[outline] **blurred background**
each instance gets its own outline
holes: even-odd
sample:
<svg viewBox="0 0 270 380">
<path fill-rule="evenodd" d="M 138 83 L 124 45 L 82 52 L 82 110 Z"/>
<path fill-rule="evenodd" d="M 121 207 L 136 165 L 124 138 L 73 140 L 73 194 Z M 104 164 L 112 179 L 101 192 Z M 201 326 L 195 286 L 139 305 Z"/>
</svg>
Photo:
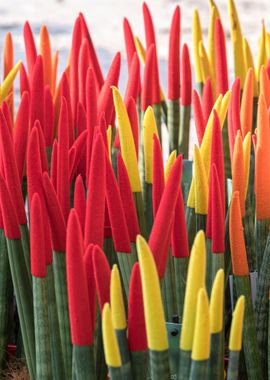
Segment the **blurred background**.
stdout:
<svg viewBox="0 0 270 380">
<path fill-rule="evenodd" d="M 89 29 L 99 57 L 103 70 L 105 74 L 114 55 L 119 50 L 122 55 L 122 65 L 120 83 L 120 89 L 123 90 L 126 79 L 126 68 L 122 22 L 124 17 L 128 18 L 135 34 L 144 40 L 142 9 L 142 1 L 137 0 L 7 0 L 0 0 L 0 50 L 2 55 L 5 34 L 9 31 L 12 32 L 15 48 L 15 59 L 25 60 L 22 30 L 24 23 L 27 19 L 30 23 L 36 38 L 36 44 L 39 44 L 38 37 L 41 24 L 46 24 L 50 33 L 52 49 L 60 51 L 60 71 L 65 67 L 71 40 L 71 35 L 74 21 L 78 13 L 82 10 L 88 23 Z M 169 0 L 148 0 L 147 3 L 152 13 L 157 36 L 160 71 L 162 85 L 166 88 L 166 73 L 169 29 L 174 8 L 178 3 L 181 8 L 181 43 L 187 42 L 190 48 L 192 57 L 192 41 L 191 34 L 192 16 L 194 8 L 198 8 L 206 44 L 207 31 L 210 11 L 208 0 L 185 0 L 181 1 Z M 270 0 L 235 0 L 244 36 L 248 39 L 254 54 L 256 55 L 262 20 L 265 16 L 265 24 L 268 31 L 270 27 Z M 227 44 L 227 51 L 230 70 L 232 70 L 232 52 L 229 37 L 229 25 L 227 0 L 215 0 L 221 14 L 223 24 L 228 39 Z M 3 72 L 1 59 L 1 73 Z"/>
</svg>

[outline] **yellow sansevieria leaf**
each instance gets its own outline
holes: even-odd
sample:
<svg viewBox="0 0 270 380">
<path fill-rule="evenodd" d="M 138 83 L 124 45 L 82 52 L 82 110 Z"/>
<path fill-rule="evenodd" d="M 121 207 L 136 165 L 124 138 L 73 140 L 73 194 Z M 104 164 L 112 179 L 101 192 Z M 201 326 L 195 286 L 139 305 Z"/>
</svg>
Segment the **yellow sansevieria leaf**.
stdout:
<svg viewBox="0 0 270 380">
<path fill-rule="evenodd" d="M 5 99 L 8 94 L 10 89 L 12 86 L 16 76 L 20 68 L 22 62 L 20 61 L 18 61 L 10 71 L 1 85 L 0 90 L 0 104 Z"/>
<path fill-rule="evenodd" d="M 244 37 L 243 42 L 244 60 L 245 60 L 246 72 L 247 72 L 249 68 L 251 68 L 253 69 L 253 73 L 255 73 L 255 69 L 254 62 L 250 47 L 247 40 Z M 253 84 L 253 97 L 257 97 L 258 95 L 258 82 L 257 73 L 256 76 L 256 80 L 254 77 Z"/>
<path fill-rule="evenodd" d="M 211 74 L 211 79 L 213 91 L 214 95 L 215 94 L 216 82 L 216 62 L 215 35 L 215 24 L 216 20 L 218 17 L 218 11 L 216 7 L 211 5 L 210 18 L 209 26 L 208 31 L 208 57 Z"/>
<path fill-rule="evenodd" d="M 154 133 L 158 138 L 158 133 L 153 108 L 149 105 L 144 115 L 143 122 L 143 129 L 144 151 L 145 173 L 145 179 L 146 183 L 152 184 L 153 180 L 153 137 Z"/>
<path fill-rule="evenodd" d="M 196 82 L 199 83 L 203 82 L 203 76 L 201 64 L 201 60 L 199 52 L 199 42 L 202 41 L 202 31 L 200 21 L 199 14 L 197 9 L 195 9 L 193 13 L 192 33 L 193 41 L 194 60 L 195 70 L 195 74 Z"/>
<path fill-rule="evenodd" d="M 113 86 L 112 89 L 113 93 L 113 97 L 116 113 L 118 124 L 120 140 L 121 150 L 122 156 L 126 166 L 129 178 L 131 184 L 132 192 L 141 192 L 141 186 L 138 168 L 138 165 L 136 151 L 133 135 L 129 119 L 125 106 L 118 89 Z"/>
<path fill-rule="evenodd" d="M 221 18 L 220 15 L 218 8 L 214 0 L 209 0 L 210 6 L 211 8 L 215 8 L 215 12 L 217 13 L 217 17 L 220 18 Z"/>
<path fill-rule="evenodd" d="M 191 351 L 192 349 L 194 333 L 195 324 L 196 308 L 197 303 L 198 293 L 200 289 L 205 287 L 206 256 L 205 236 L 203 231 L 199 231 L 196 236 L 192 247 L 188 269 L 184 306 L 182 324 L 180 343 L 180 349 L 185 350 Z"/>
<path fill-rule="evenodd" d="M 126 328 L 127 326 L 125 309 L 123 297 L 121 282 L 119 271 L 117 265 L 115 264 L 112 269 L 111 273 L 110 292 L 110 296 L 111 312 L 114 329 L 118 330 L 122 330 Z"/>
<path fill-rule="evenodd" d="M 240 24 L 236 8 L 233 0 L 228 0 L 229 15 L 230 21 L 230 25 L 231 39 L 233 47 L 234 57 L 235 73 L 235 77 L 240 77 L 240 85 L 242 89 L 243 87 L 246 73 L 246 69 L 245 65 L 243 47 L 243 38 Z"/>
<path fill-rule="evenodd" d="M 221 128 L 223 127 L 226 117 L 231 96 L 232 92 L 231 90 L 228 90 L 223 97 L 220 109 L 220 111 L 218 112 L 220 123 Z"/>
<path fill-rule="evenodd" d="M 208 359 L 210 355 L 210 322 L 209 303 L 207 293 L 205 288 L 201 288 L 198 293 L 198 297 L 196 311 L 196 316 L 194 336 L 192 350 L 192 360 L 199 360 L 199 361 Z"/>
<path fill-rule="evenodd" d="M 266 56 L 265 39 L 266 41 L 265 34 L 265 28 L 264 21 L 262 21 L 262 28 L 260 37 L 259 48 L 258 56 L 257 65 L 256 69 L 257 81 L 259 81 L 260 72 L 262 65 L 264 65 L 266 62 Z"/>
<path fill-rule="evenodd" d="M 207 215 L 208 209 L 208 181 L 206 177 L 206 174 L 204 164 L 202 160 L 199 148 L 195 145 L 194 148 L 194 168 L 195 190 L 195 212 L 196 214 Z"/>
<path fill-rule="evenodd" d="M 250 160 L 251 142 L 251 132 L 248 132 L 245 137 L 243 142 L 243 146 L 244 164 L 245 182 L 245 199 L 247 195 L 249 181 L 250 165 Z"/>
<path fill-rule="evenodd" d="M 200 150 L 202 159 L 204 163 L 207 179 L 209 178 L 210 168 L 210 156 L 212 139 L 213 119 L 213 109 L 208 119 L 207 125 L 206 126 L 205 131 Z M 194 176 L 193 176 L 190 188 L 187 202 L 187 206 L 191 208 L 195 208 L 195 189 Z M 221 93 L 216 100 L 216 101 L 213 107 L 217 112 L 219 114 L 221 107 L 223 97 Z"/>
<path fill-rule="evenodd" d="M 215 277 L 214 282 L 212 287 L 210 303 L 210 331 L 212 334 L 219 333 L 222 331 L 223 327 L 223 310 L 224 288 L 224 272 L 221 268 L 217 273 Z"/>
<path fill-rule="evenodd" d="M 112 320 L 110 307 L 108 303 L 107 302 L 104 306 L 102 314 L 102 330 L 104 350 L 106 364 L 110 367 L 120 367 L 121 365 L 121 358 L 116 336 L 113 325 Z"/>
<path fill-rule="evenodd" d="M 168 339 L 165 324 L 165 318 L 161 296 L 158 274 L 153 256 L 147 243 L 142 236 L 138 235 L 136 241 L 137 248 L 140 266 L 142 285 L 144 308 L 148 346 L 150 350 L 163 351 L 168 349 Z"/>
<path fill-rule="evenodd" d="M 111 153 L 112 137 L 112 128 L 110 124 L 107 130 L 107 138 L 108 150 L 108 154 L 110 162 L 111 162 Z"/>
<path fill-rule="evenodd" d="M 199 54 L 201 61 L 202 79 L 204 84 L 208 77 L 212 78 L 211 77 L 211 74 L 209 62 L 207 54 L 204 46 L 202 41 L 199 41 Z"/>
<path fill-rule="evenodd" d="M 167 182 L 171 169 L 176 159 L 177 155 L 177 151 L 175 150 L 173 150 L 170 155 L 166 164 L 165 171 L 165 182 Z"/>
<path fill-rule="evenodd" d="M 233 314 L 229 342 L 229 349 L 232 351 L 240 351 L 242 347 L 242 337 L 243 323 L 245 307 L 245 298 L 243 295 L 238 298 Z"/>
</svg>

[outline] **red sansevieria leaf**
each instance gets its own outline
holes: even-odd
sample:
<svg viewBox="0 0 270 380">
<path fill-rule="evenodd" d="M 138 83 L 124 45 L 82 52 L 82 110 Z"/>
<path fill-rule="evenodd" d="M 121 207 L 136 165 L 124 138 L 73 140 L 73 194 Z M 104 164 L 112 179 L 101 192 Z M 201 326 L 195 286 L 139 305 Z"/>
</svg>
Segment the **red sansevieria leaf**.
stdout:
<svg viewBox="0 0 270 380">
<path fill-rule="evenodd" d="M 93 259 L 94 250 L 94 246 L 93 244 L 89 244 L 86 249 L 83 259 L 85 267 L 88 289 L 88 294 L 90 310 L 91 315 L 92 331 L 95 331 L 96 315 L 96 289 L 94 272 Z"/>
<path fill-rule="evenodd" d="M 94 46 L 92 41 L 90 35 L 85 19 L 82 13 L 80 13 L 79 16 L 81 19 L 82 36 L 88 40 L 90 57 L 90 66 L 93 68 L 97 85 L 98 85 L 99 92 L 104 83 L 104 80 L 100 65 L 98 60 Z"/>
<path fill-rule="evenodd" d="M 97 98 L 97 94 L 93 71 L 90 67 L 87 72 L 86 85 L 86 111 L 87 129 L 88 133 L 87 137 L 86 158 L 86 179 L 88 184 L 89 176 L 89 172 L 92 150 L 93 139 L 94 133 L 94 129 L 98 124 L 98 117 Z"/>
<path fill-rule="evenodd" d="M 225 182 L 223 150 L 222 135 L 222 131 L 220 125 L 219 118 L 215 109 L 213 112 L 213 127 L 212 134 L 211 157 L 210 182 L 209 190 L 208 205 L 207 223 L 206 230 L 206 235 L 208 238 L 212 238 L 212 224 L 213 226 L 212 216 L 213 210 L 212 212 L 213 199 L 214 195 L 212 193 L 213 188 L 211 182 L 213 177 L 212 168 L 214 163 L 218 175 L 220 187 L 221 199 L 221 203 L 223 206 L 223 216 L 225 219 Z"/>
<path fill-rule="evenodd" d="M 12 201 L 15 208 L 19 224 L 23 225 L 27 223 L 26 215 L 25 211 L 23 198 L 21 188 L 19 174 L 16 159 L 13 141 L 8 127 L 5 118 L 1 109 L 0 110 L 0 145 L 1 159 L 2 163 L 6 182 L 9 193 L 12 194 Z"/>
<path fill-rule="evenodd" d="M 196 130 L 197 137 L 199 145 L 200 146 L 203 138 L 206 125 L 204 117 L 200 99 L 198 92 L 195 90 L 193 90 L 192 95 L 192 102 L 194 113 L 194 118 Z"/>
<path fill-rule="evenodd" d="M 86 194 L 84 185 L 83 180 L 81 175 L 78 175 L 75 182 L 74 195 L 74 207 L 78 215 L 80 222 L 83 233 L 84 232 L 85 220 L 86 200 Z"/>
<path fill-rule="evenodd" d="M 105 81 L 99 94 L 98 99 L 98 119 L 104 111 L 107 124 L 111 124 L 112 120 L 112 116 L 114 111 L 114 107 L 112 93 L 111 86 L 117 86 L 119 80 L 121 61 L 121 55 L 119 51 L 115 56 L 111 64 Z"/>
<path fill-rule="evenodd" d="M 35 127 L 37 127 L 38 131 L 39 138 L 40 154 L 41 159 L 42 171 L 47 171 L 48 173 L 48 165 L 46 151 L 46 146 L 44 134 L 40 123 L 39 120 L 36 120 L 34 124 Z"/>
<path fill-rule="evenodd" d="M 30 227 L 30 252 L 31 272 L 33 276 L 41 278 L 46 278 L 46 263 L 45 244 L 44 228 L 42 208 L 40 199 L 38 193 L 34 193 L 32 198 L 30 210 L 30 218 L 31 222 Z"/>
<path fill-rule="evenodd" d="M 26 72 L 24 64 L 22 63 L 20 67 L 20 95 L 22 96 L 25 91 L 27 91 L 30 95 L 30 85 L 28 76 Z"/>
<path fill-rule="evenodd" d="M 67 231 L 67 251 L 66 258 L 67 278 L 68 298 L 68 302 L 71 333 L 72 343 L 79 346 L 85 346 L 93 344 L 93 334 L 91 316 L 88 293 L 88 287 L 85 266 L 83 260 L 84 248 L 81 227 L 76 210 L 72 209 L 68 218 Z"/>
<path fill-rule="evenodd" d="M 0 205 L 1 211 L 4 227 L 5 236 L 10 239 L 20 239 L 21 235 L 19 227 L 19 223 L 11 197 L 11 195 L 8 189 L 6 182 L 3 177 L 1 173 L 0 174 Z"/>
<path fill-rule="evenodd" d="M 212 180 L 211 178 L 212 194 L 213 198 L 212 199 L 212 253 L 223 253 L 225 250 L 225 222 L 222 199 L 220 188 L 220 184 L 217 170 L 215 164 L 213 164 L 211 170 Z"/>
<path fill-rule="evenodd" d="M 140 270 L 139 263 L 135 263 L 133 267 L 130 282 L 129 298 L 128 307 L 128 343 L 130 351 L 147 351 L 147 342 L 145 322 L 143 300 L 141 280 Z"/>
<path fill-rule="evenodd" d="M 134 40 L 134 36 L 129 22 L 127 18 L 124 18 L 123 23 L 123 27 L 125 42 L 126 55 L 127 57 L 128 69 L 130 72 L 130 69 L 133 57 L 134 57 L 134 53 L 136 52 L 136 48 Z"/>
<path fill-rule="evenodd" d="M 30 107 L 30 128 L 32 128 L 34 124 L 35 120 L 39 120 L 44 129 L 44 85 L 43 62 L 42 55 L 38 55 L 36 61 L 34 65 L 33 70 L 31 77 Z"/>
<path fill-rule="evenodd" d="M 144 112 L 150 104 L 151 106 L 160 102 L 160 91 L 158 74 L 156 54 L 156 50 L 154 45 L 151 45 L 147 51 L 146 56 L 146 60 L 143 78 L 143 82 L 141 96 L 141 108 Z"/>
<path fill-rule="evenodd" d="M 101 248 L 96 244 L 93 249 L 93 253 L 92 255 L 94 272 L 95 282 L 100 310 L 103 310 L 103 307 L 106 302 L 110 302 L 110 277 L 111 273 L 109 264 L 105 254 Z"/>
<path fill-rule="evenodd" d="M 51 229 L 52 243 L 53 249 L 58 252 L 65 253 L 66 245 L 66 225 L 65 221 L 56 193 L 50 180 L 47 172 L 44 172 L 42 176 L 42 181 L 47 210 L 50 222 Z"/>
<path fill-rule="evenodd" d="M 45 86 L 44 95 L 45 110 L 44 125 L 44 135 L 45 137 L 46 147 L 50 147 L 52 146 L 54 131 L 54 108 L 53 101 L 50 88 L 49 86 Z"/>
<path fill-rule="evenodd" d="M 124 100 L 126 107 L 131 96 L 136 101 L 137 101 L 139 93 L 140 75 L 140 64 L 138 56 L 139 55 L 135 52 L 133 56 L 129 70 L 129 73 L 128 80 L 125 92 Z"/>
<path fill-rule="evenodd" d="M 105 147 L 107 152 L 108 152 L 108 146 L 107 131 L 107 123 L 105 118 L 105 114 L 103 113 L 102 113 L 99 119 L 99 127 L 97 129 L 101 134 L 103 139 L 104 147 Z"/>
<path fill-rule="evenodd" d="M 171 24 L 170 32 L 169 45 L 168 68 L 168 98 L 172 100 L 180 99 L 180 8 L 181 7 L 177 6 L 174 12 Z"/>
<path fill-rule="evenodd" d="M 21 99 L 19 106 L 15 123 L 14 138 L 14 147 L 16 159 L 20 181 L 22 181 L 25 166 L 28 135 L 29 127 L 29 92 L 24 92 Z"/>
<path fill-rule="evenodd" d="M 147 49 L 149 48 L 151 44 L 157 45 L 156 44 L 155 32 L 154 27 L 152 17 L 149 9 L 146 3 L 144 1 L 143 6 L 143 13 L 144 25 L 145 33 L 146 45 Z"/>
<path fill-rule="evenodd" d="M 189 255 L 188 237 L 186 225 L 185 213 L 183 196 L 181 186 L 180 188 L 178 198 L 176 202 L 174 219 L 172 229 L 172 237 L 171 241 L 172 245 L 172 255 L 179 258 L 188 257 Z"/>
<path fill-rule="evenodd" d="M 94 139 L 93 149 L 89 175 L 89 180 L 87 186 L 88 192 L 86 208 L 85 233 L 84 238 L 86 247 L 91 243 L 96 244 L 103 248 L 104 228 L 105 198 L 106 180 L 105 151 L 103 140 L 101 134 L 97 133 Z"/>
<path fill-rule="evenodd" d="M 85 131 L 87 130 L 87 125 L 86 112 L 83 106 L 80 102 L 78 102 L 77 109 L 77 125 L 76 123 L 77 138 Z M 81 153 L 81 158 L 78 163 L 78 173 L 82 175 L 85 180 L 86 176 L 86 164 L 87 146 L 87 142 L 88 130 L 87 133 L 85 145 L 82 154 Z"/>
<path fill-rule="evenodd" d="M 32 31 L 29 23 L 28 21 L 24 24 L 24 28 L 23 31 L 25 48 L 27 65 L 28 73 L 31 75 L 33 69 L 36 61 L 37 55 L 37 53 L 34 39 Z"/>
<path fill-rule="evenodd" d="M 75 21 L 72 36 L 72 41 L 70 61 L 70 93 L 71 97 L 72 119 L 70 120 L 72 127 L 75 123 L 76 119 L 77 103 L 79 99 L 79 72 L 78 67 L 79 55 L 82 38 L 81 17 L 80 19 L 79 15 Z"/>
<path fill-rule="evenodd" d="M 41 54 L 43 58 L 44 70 L 44 84 L 49 86 L 51 89 L 52 81 L 52 55 L 50 39 L 49 33 L 47 27 L 44 25 L 42 25 L 40 31 L 40 54 Z"/>
<path fill-rule="evenodd" d="M 7 102 L 5 101 L 3 101 L 2 106 L 2 111 L 4 116 L 6 120 L 7 125 L 10 132 L 11 136 L 13 136 L 13 123 L 11 118 L 10 109 Z"/>
<path fill-rule="evenodd" d="M 139 129 L 138 114 L 137 112 L 135 100 L 132 98 L 130 98 L 127 103 L 127 111 L 130 122 L 133 135 L 134 142 L 136 151 L 137 158 L 138 158 L 139 150 Z"/>
<path fill-rule="evenodd" d="M 167 257 L 170 241 L 170 235 L 172 227 L 172 223 L 175 212 L 175 207 L 179 192 L 180 183 L 182 171 L 182 155 L 176 159 L 169 175 L 167 183 L 165 187 L 155 219 L 149 239 L 149 246 L 154 256 L 156 262 L 158 273 L 160 278 L 164 277 L 167 261 Z"/>
<path fill-rule="evenodd" d="M 78 68 L 79 72 L 79 101 L 84 105 L 82 106 L 86 107 L 86 79 L 88 67 L 89 67 L 90 59 L 89 47 L 87 39 L 85 38 L 82 42 L 80 49 L 79 58 Z"/>
<path fill-rule="evenodd" d="M 155 215 L 156 216 L 164 189 L 165 185 L 164 170 L 162 151 L 159 140 L 156 135 L 157 134 L 153 134 L 153 179 L 152 194 L 153 214 L 155 219 Z"/>
<path fill-rule="evenodd" d="M 227 64 L 226 43 L 225 36 L 221 21 L 218 17 L 215 23 L 215 40 L 216 62 L 216 90 L 217 96 L 220 94 L 224 95 L 228 89 L 228 73 Z"/>
<path fill-rule="evenodd" d="M 78 168 L 79 161 L 80 162 L 81 162 L 83 157 L 85 158 L 86 145 L 87 135 L 87 130 L 84 130 L 75 141 L 69 151 L 69 159 L 70 157 L 71 150 L 74 150 L 75 152 L 74 161 L 72 166 L 72 170 L 70 171 L 69 176 L 70 180 L 72 180 Z"/>
<path fill-rule="evenodd" d="M 74 145 L 70 148 L 69 153 L 69 183 L 71 184 L 73 178 L 74 170 L 75 172 L 74 166 L 76 153 L 76 149 Z"/>
<path fill-rule="evenodd" d="M 115 249 L 117 252 L 121 252 L 130 253 L 131 251 L 129 236 L 126 220 L 118 186 L 117 183 L 112 166 L 107 155 L 106 156 L 106 197 L 108 209 L 109 216 L 111 224 L 112 233 Z"/>
<path fill-rule="evenodd" d="M 120 153 L 119 152 L 117 159 L 117 165 L 118 181 L 120 193 L 124 211 L 125 213 L 126 221 L 129 233 L 129 237 L 131 242 L 136 242 L 136 235 L 140 234 L 140 230 L 134 200 L 130 183 L 127 171 L 124 162 Z"/>
<path fill-rule="evenodd" d="M 58 147 L 58 143 L 56 139 L 55 139 L 53 143 L 51 159 L 50 176 L 53 187 L 56 192 L 57 190 L 57 161 Z"/>
<path fill-rule="evenodd" d="M 182 49 L 181 60 L 181 80 L 180 78 L 181 84 L 181 105 L 186 106 L 191 104 L 191 93 L 192 85 L 191 68 L 189 50 L 187 44 L 184 44 Z"/>
<path fill-rule="evenodd" d="M 204 118 L 205 121 L 207 122 L 208 119 L 212 110 L 214 103 L 213 91 L 212 86 L 211 79 L 209 78 L 207 78 L 203 87 L 202 98 L 202 106 Z"/>
<path fill-rule="evenodd" d="M 42 190 L 42 167 L 40 153 L 40 146 L 38 130 L 36 126 L 34 126 L 31 131 L 29 138 L 27 153 L 27 183 L 28 195 L 29 205 L 31 205 L 32 198 L 34 193 L 39 193 L 44 190 Z"/>
<path fill-rule="evenodd" d="M 74 140 L 74 132 L 72 120 L 72 109 L 71 102 L 70 87 L 68 77 L 66 73 L 64 72 L 61 79 L 61 99 L 64 97 L 65 98 L 68 112 L 68 121 L 69 141 L 69 147 L 71 146 Z M 58 129 L 59 127 L 59 122 L 61 110 L 61 100 L 60 101 L 60 109 L 58 123 Z M 58 132 L 59 134 L 59 129 Z"/>
<path fill-rule="evenodd" d="M 69 182 L 69 163 L 68 159 L 69 145 L 69 132 L 68 134 L 69 126 L 68 113 L 66 100 L 62 96 L 61 104 L 61 108 L 59 120 L 58 135 L 58 143 L 57 166 L 57 194 L 61 208 L 66 221 L 69 213 L 70 205 Z"/>
</svg>

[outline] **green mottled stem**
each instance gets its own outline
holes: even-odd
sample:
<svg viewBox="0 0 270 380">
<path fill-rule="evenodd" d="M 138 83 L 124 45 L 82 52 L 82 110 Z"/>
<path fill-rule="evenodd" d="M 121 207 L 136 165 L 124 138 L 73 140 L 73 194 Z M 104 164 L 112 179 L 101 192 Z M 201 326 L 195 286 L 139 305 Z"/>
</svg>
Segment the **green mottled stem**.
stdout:
<svg viewBox="0 0 270 380">
<path fill-rule="evenodd" d="M 201 230 L 205 231 L 206 229 L 206 215 L 202 214 L 195 214 L 196 220 L 196 232 L 200 231 Z"/>
<path fill-rule="evenodd" d="M 151 380 L 163 380 L 170 379 L 169 355 L 168 350 L 160 351 L 149 349 L 150 370 L 151 376 Z"/>
<path fill-rule="evenodd" d="M 112 266 L 118 262 L 116 253 L 114 248 L 113 239 L 110 237 L 104 239 L 103 249 L 105 253 L 111 268 L 112 268 Z"/>
<path fill-rule="evenodd" d="M 109 373 L 109 379 L 112 380 L 123 380 L 121 369 L 121 367 L 108 367 Z"/>
<path fill-rule="evenodd" d="M 178 147 L 179 130 L 180 126 L 180 106 L 179 99 L 175 99 L 177 100 L 168 100 L 168 121 L 169 141 L 169 151 L 171 152 L 176 149 L 177 151 Z"/>
<path fill-rule="evenodd" d="M 223 346 L 224 342 L 223 341 L 223 331 L 222 331 L 218 333 L 212 333 L 211 336 L 211 348 L 210 357 L 208 363 L 207 378 L 213 380 L 218 380 L 222 378 L 221 374 L 224 374 L 224 365 Z"/>
<path fill-rule="evenodd" d="M 127 330 L 125 329 L 121 330 L 115 329 L 116 334 L 119 348 L 121 357 L 121 367 L 122 379 L 125 380 L 130 380 L 132 379 L 132 375 L 130 357 L 128 346 L 127 337 Z"/>
<path fill-rule="evenodd" d="M 8 329 L 9 305 L 11 301 L 11 292 L 12 288 L 11 277 L 8 259 L 8 253 L 6 244 L 6 240 L 3 229 L 0 229 L 0 373 L 1 375 L 1 370 L 6 361 L 6 349 L 8 341 Z"/>
<path fill-rule="evenodd" d="M 27 225 L 26 224 L 24 225 L 20 225 L 21 239 L 25 261 L 28 274 L 30 281 L 31 282 L 32 282 L 32 278 L 30 270 L 30 245 L 29 230 Z"/>
<path fill-rule="evenodd" d="M 105 362 L 102 333 L 102 325 L 100 313 L 99 308 L 97 308 L 97 320 L 95 334 L 95 360 L 96 374 L 97 380 L 107 380 L 108 369 Z M 123 377 L 119 376 L 119 380 Z"/>
<path fill-rule="evenodd" d="M 206 380 L 207 378 L 208 360 L 192 360 L 191 364 L 191 368 L 190 373 L 189 380 Z"/>
<path fill-rule="evenodd" d="M 252 125 L 252 132 L 253 134 L 255 130 L 257 125 L 257 117 L 258 101 L 258 97 L 254 97 L 253 100 L 253 111 L 252 120 L 253 118 Z"/>
<path fill-rule="evenodd" d="M 175 277 L 176 291 L 177 313 L 181 322 L 183 314 L 184 299 L 186 286 L 187 272 L 188 265 L 189 259 L 188 257 L 178 258 L 179 257 L 174 257 L 174 263 Z"/>
<path fill-rule="evenodd" d="M 172 322 L 173 318 L 173 316 L 177 314 L 176 294 L 175 285 L 175 278 L 174 263 L 172 255 L 170 249 L 168 256 L 167 264 L 164 279 L 163 279 L 161 288 L 164 308 L 166 320 L 168 322 Z"/>
<path fill-rule="evenodd" d="M 212 286 L 212 241 L 210 238 L 206 238 L 206 287 L 208 295 L 210 295 Z"/>
<path fill-rule="evenodd" d="M 265 250 L 268 237 L 269 230 L 270 224 L 270 219 L 260 220 L 255 219 L 255 248 L 257 259 L 257 269 L 259 277 L 262 264 L 264 253 Z"/>
<path fill-rule="evenodd" d="M 66 282 L 66 258 L 65 253 L 62 253 L 54 251 L 53 254 L 53 267 L 55 283 L 55 292 L 60 332 L 60 334 L 64 365 L 65 369 L 66 379 L 71 379 L 72 375 L 72 348 L 70 331 L 70 327 L 68 307 L 67 285 Z"/>
<path fill-rule="evenodd" d="M 230 349 L 229 356 L 229 363 L 227 373 L 227 380 L 238 380 L 239 368 L 239 363 L 240 351 L 231 351 Z"/>
<path fill-rule="evenodd" d="M 159 138 L 161 146 L 162 146 L 162 134 L 161 125 L 162 127 L 161 118 L 161 103 L 157 103 L 159 104 L 153 104 L 153 109 L 155 117 L 156 124 Z"/>
<path fill-rule="evenodd" d="M 144 212 L 144 207 L 142 195 L 142 192 L 133 192 L 133 195 L 137 213 L 138 219 L 139 224 L 141 233 L 142 236 L 146 237 L 146 226 Z"/>
<path fill-rule="evenodd" d="M 223 269 L 224 271 L 224 254 L 222 253 L 213 253 L 212 256 L 211 260 L 212 264 L 212 284 L 214 280 L 217 273 L 220 269 Z"/>
<path fill-rule="evenodd" d="M 229 142 L 228 131 L 227 118 L 226 118 L 223 125 L 222 132 L 223 148 L 224 164 L 225 174 L 225 178 L 231 178 L 231 164 L 230 157 Z"/>
<path fill-rule="evenodd" d="M 267 242 L 264 253 L 261 267 L 260 274 L 258 280 L 256 301 L 255 312 L 257 332 L 257 338 L 261 359 L 263 374 L 264 378 L 268 377 L 267 376 L 268 355 L 266 350 L 268 339 L 268 301 L 270 278 L 270 236 L 268 236 Z"/>
<path fill-rule="evenodd" d="M 147 239 L 149 238 L 153 223 L 153 217 L 152 198 L 152 184 L 150 183 L 145 182 L 145 186 L 144 187 L 145 191 L 144 196 L 145 201 L 144 203 L 145 209 L 145 213 L 146 229 Z"/>
<path fill-rule="evenodd" d="M 75 378 L 73 375 L 73 380 L 95 380 L 96 378 L 95 372 L 94 351 L 94 347 L 93 345 L 87 346 L 81 346 L 73 345 L 73 365 L 75 370 L 74 372 Z"/>
<path fill-rule="evenodd" d="M 51 380 L 52 378 L 51 351 L 50 353 L 50 337 L 49 326 L 48 313 L 47 290 L 46 279 L 33 276 L 33 290 L 34 312 L 35 337 L 36 355 L 36 373 L 37 379 L 42 380 Z"/>
<path fill-rule="evenodd" d="M 130 351 L 131 362 L 131 366 L 132 370 L 133 380 L 142 380 L 147 378 L 148 364 L 148 351 Z"/>
<path fill-rule="evenodd" d="M 246 212 L 244 218 L 243 217 L 244 235 L 246 248 L 248 263 L 249 268 L 250 272 L 253 272 L 256 268 L 256 256 L 255 252 L 254 231 L 254 225 L 253 212 L 250 201 L 249 197 L 247 197 L 246 202 Z"/>
<path fill-rule="evenodd" d="M 188 159 L 189 155 L 189 140 L 190 120 L 191 106 L 189 105 L 183 106 L 185 105 L 181 105 L 180 114 L 180 128 L 179 132 L 178 149 L 178 153 L 182 153 L 183 154 L 185 159 Z"/>
<path fill-rule="evenodd" d="M 244 351 L 247 373 L 249 379 L 254 379 L 259 380 L 263 379 L 261 368 L 261 364 L 257 339 L 256 332 L 255 321 L 253 309 L 252 298 L 250 284 L 250 279 L 248 275 L 246 276 L 234 276 L 236 291 L 237 299 L 242 295 L 246 296 L 245 297 L 245 312 L 243 330 L 243 343 Z"/>
<path fill-rule="evenodd" d="M 190 252 L 194 241 L 194 240 L 196 233 L 196 222 L 195 213 L 195 209 L 191 208 L 192 207 L 187 206 L 186 211 L 186 221 L 188 237 L 189 247 Z"/>
<path fill-rule="evenodd" d="M 140 131 L 141 131 L 142 125 L 142 117 L 141 102 L 141 98 L 139 94 L 138 99 L 136 103 L 136 107 L 138 116 L 139 130 Z"/>
<path fill-rule="evenodd" d="M 133 266 L 138 260 L 137 255 L 136 248 L 134 244 L 132 244 L 131 247 L 131 253 L 127 253 L 117 252 L 118 262 L 123 282 L 125 293 L 128 300 L 128 298 L 130 281 L 131 274 Z"/>
<path fill-rule="evenodd" d="M 183 162 L 182 172 L 182 176 L 181 185 L 185 209 L 186 210 L 188 196 L 191 184 L 192 178 L 192 172 L 193 162 L 190 160 L 184 159 Z"/>
<path fill-rule="evenodd" d="M 270 379 L 270 318 L 268 318 L 268 346 L 267 344 L 268 350 L 267 349 L 268 356 L 268 379 Z M 268 315 L 270 315 L 270 297 L 268 300 Z"/>
<path fill-rule="evenodd" d="M 23 253 L 23 249 L 21 240 L 10 239 L 6 238 L 10 266 L 12 278 L 16 299 L 19 317 L 24 348 L 28 369 L 32 380 L 36 380 L 35 351 L 34 323 L 33 304 L 32 284 L 31 285 L 27 270 Z"/>
<path fill-rule="evenodd" d="M 160 101 L 162 102 L 160 103 L 161 105 L 162 111 L 164 122 L 167 126 L 168 114 L 168 109 L 166 100 L 165 99 Z"/>
<path fill-rule="evenodd" d="M 48 166 L 48 170 L 50 170 L 51 164 L 52 147 L 53 146 L 47 146 L 46 149 L 46 154 Z"/>
<path fill-rule="evenodd" d="M 47 265 L 46 270 L 47 288 L 48 308 L 48 312 L 50 335 L 51 355 L 53 378 L 55 380 L 59 380 L 63 379 L 65 375 L 61 342 L 59 323 L 57 312 L 56 299 L 55 293 L 54 278 L 53 269 L 52 265 Z"/>
<path fill-rule="evenodd" d="M 185 350 L 180 349 L 180 358 L 179 362 L 178 379 L 181 380 L 185 380 L 189 379 L 190 372 L 191 368 L 191 351 Z"/>
</svg>

